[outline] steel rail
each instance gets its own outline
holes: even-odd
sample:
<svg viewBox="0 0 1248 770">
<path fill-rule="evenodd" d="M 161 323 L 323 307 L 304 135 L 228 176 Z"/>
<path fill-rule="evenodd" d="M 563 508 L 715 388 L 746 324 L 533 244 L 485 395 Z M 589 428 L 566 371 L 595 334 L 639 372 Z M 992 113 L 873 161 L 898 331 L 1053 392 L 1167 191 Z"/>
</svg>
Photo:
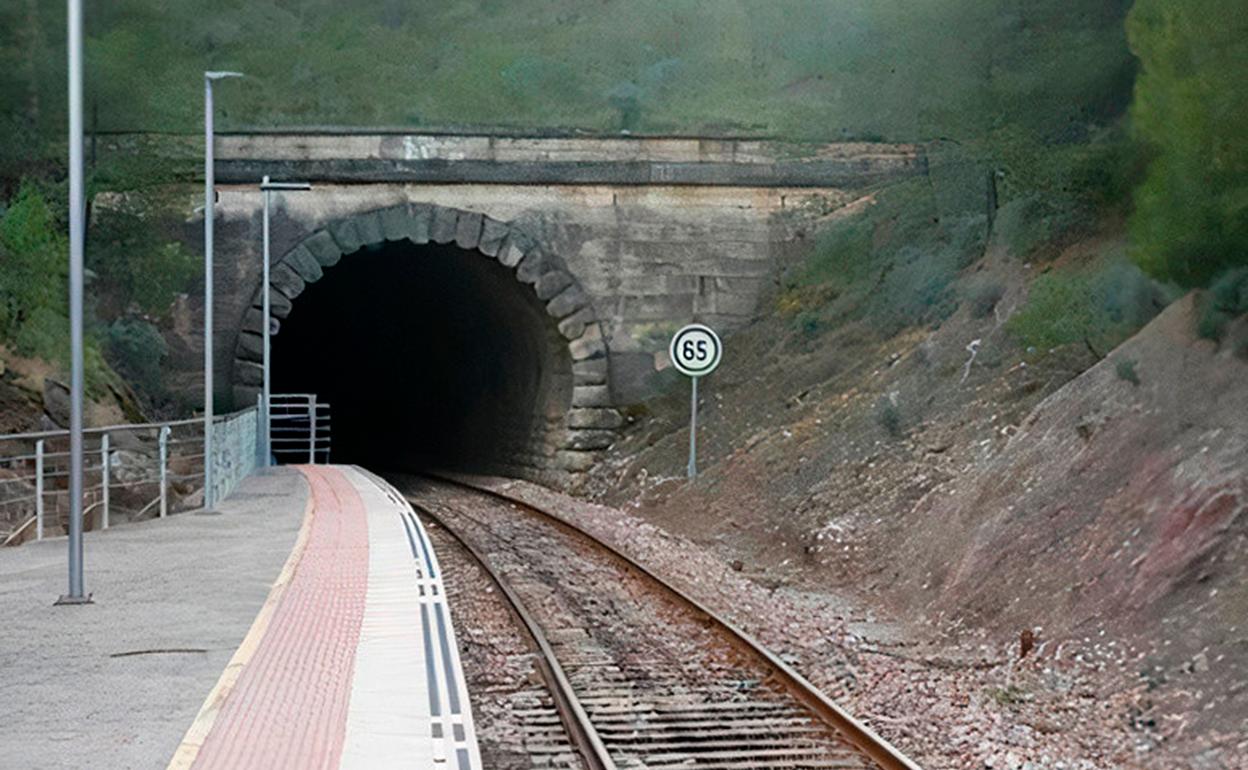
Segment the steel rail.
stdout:
<svg viewBox="0 0 1248 770">
<path fill-rule="evenodd" d="M 769 650 L 751 635 L 634 559 L 575 524 L 530 502 L 497 490 L 476 485 L 455 477 L 426 473 L 424 477 L 483 494 L 519 507 L 583 539 L 599 549 L 616 557 L 638 573 L 662 588 L 672 597 L 727 632 L 740 649 L 752 655 L 774 674 L 781 683 L 818 718 L 844 736 L 847 741 L 886 770 L 923 770 L 920 766 L 863 723 L 839 706 L 795 669 Z"/>
<path fill-rule="evenodd" d="M 481 552 L 440 516 L 422 504 L 413 495 L 404 495 L 413 508 L 438 525 L 468 553 L 496 586 L 538 650 L 536 661 L 554 701 L 561 720 L 574 746 L 589 770 L 616 770 L 616 766 L 570 683 L 544 633 L 521 599 L 502 578 Z"/>
</svg>

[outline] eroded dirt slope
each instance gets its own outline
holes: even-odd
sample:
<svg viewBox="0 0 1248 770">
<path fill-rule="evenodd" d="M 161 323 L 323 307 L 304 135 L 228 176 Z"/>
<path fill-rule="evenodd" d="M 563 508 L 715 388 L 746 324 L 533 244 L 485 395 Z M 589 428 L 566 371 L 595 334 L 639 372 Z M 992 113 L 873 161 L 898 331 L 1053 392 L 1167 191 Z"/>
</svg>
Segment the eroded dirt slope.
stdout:
<svg viewBox="0 0 1248 770">
<path fill-rule="evenodd" d="M 984 269 L 1006 276 L 1008 288 L 992 312 L 977 318 L 964 309 L 935 330 L 915 330 L 881 343 L 849 327 L 804 348 L 792 342 L 774 318 L 729 340 L 725 366 L 704 387 L 703 472 L 694 483 L 683 479 L 687 394 L 676 384 L 669 399 L 649 405 L 588 486 L 591 494 L 705 545 L 750 578 L 764 585 L 836 593 L 899 621 L 913 641 L 939 639 L 953 655 L 986 641 L 1006 662 L 1016 657 L 1021 633 L 1034 633 L 1036 660 L 1091 660 L 1104 677 L 1077 696 L 1105 699 L 1105 734 L 1126 731 L 1140 741 L 1139 767 L 1240 767 L 1248 741 L 1248 364 L 1195 336 L 1194 298 L 1183 298 L 1105 358 L 1079 346 L 1048 352 L 1020 351 L 1003 331 L 1003 322 L 1026 296 L 1027 266 L 989 258 Z M 1008 723 L 1010 699 L 1077 697 L 1068 693 L 1010 692 L 1003 707 Z M 1136 692 L 1130 709 L 1110 703 L 1122 691 Z"/>
</svg>

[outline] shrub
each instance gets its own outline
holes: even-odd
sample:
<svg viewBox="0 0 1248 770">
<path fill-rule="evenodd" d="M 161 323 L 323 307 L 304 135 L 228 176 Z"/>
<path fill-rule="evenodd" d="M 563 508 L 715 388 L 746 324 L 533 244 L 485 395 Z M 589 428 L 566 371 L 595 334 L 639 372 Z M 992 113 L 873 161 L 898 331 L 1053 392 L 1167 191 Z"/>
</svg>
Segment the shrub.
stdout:
<svg viewBox="0 0 1248 770">
<path fill-rule="evenodd" d="M 1115 371 L 1118 378 L 1130 383 L 1135 386 L 1139 386 L 1141 382 L 1136 369 L 1137 363 L 1134 359 L 1124 359 L 1119 360 L 1116 364 Z"/>
<path fill-rule="evenodd" d="M 1228 270 L 1215 282 L 1202 298 L 1197 332 L 1203 337 L 1215 340 L 1221 340 L 1228 324 L 1236 317 L 1248 312 L 1248 267 Z"/>
<path fill-rule="evenodd" d="M 108 330 L 108 350 L 117 370 L 151 396 L 164 395 L 162 364 L 168 352 L 166 343 L 158 330 L 151 323 L 136 319 L 122 319 L 113 323 Z"/>
<path fill-rule="evenodd" d="M 903 427 L 903 417 L 900 409 L 892 396 L 887 395 L 881 397 L 877 402 L 875 408 L 875 419 L 888 435 L 894 439 L 899 438 L 904 434 Z"/>
<path fill-rule="evenodd" d="M 1005 328 L 1025 346 L 1046 350 L 1074 343 L 1084 343 L 1100 355 L 1118 345 L 1155 316 L 1169 299 L 1166 291 L 1151 281 L 1132 265 L 1112 259 L 1108 264 L 1071 271 L 1053 272 L 1040 276 L 1032 284 L 1026 305 L 1008 320 Z"/>
<path fill-rule="evenodd" d="M 966 291 L 966 297 L 968 301 L 972 318 L 981 319 L 991 315 L 1005 293 L 1005 286 L 998 281 L 987 279 L 979 279 L 971 283 Z"/>
</svg>

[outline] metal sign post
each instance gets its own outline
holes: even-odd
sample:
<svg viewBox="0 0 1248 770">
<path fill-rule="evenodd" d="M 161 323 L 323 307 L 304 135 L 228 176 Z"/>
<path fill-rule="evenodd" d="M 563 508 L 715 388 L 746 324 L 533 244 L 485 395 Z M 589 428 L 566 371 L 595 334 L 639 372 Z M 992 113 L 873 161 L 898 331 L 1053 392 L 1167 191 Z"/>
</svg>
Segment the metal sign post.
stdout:
<svg viewBox="0 0 1248 770">
<path fill-rule="evenodd" d="M 696 446 L 698 391 L 698 382 L 700 378 L 711 373 L 719 364 L 722 353 L 722 344 L 716 333 L 707 326 L 700 324 L 689 324 L 676 332 L 669 344 L 669 356 L 674 366 L 680 371 L 691 378 L 691 408 L 689 450 L 687 473 L 688 478 L 692 479 L 696 477 Z"/>
</svg>

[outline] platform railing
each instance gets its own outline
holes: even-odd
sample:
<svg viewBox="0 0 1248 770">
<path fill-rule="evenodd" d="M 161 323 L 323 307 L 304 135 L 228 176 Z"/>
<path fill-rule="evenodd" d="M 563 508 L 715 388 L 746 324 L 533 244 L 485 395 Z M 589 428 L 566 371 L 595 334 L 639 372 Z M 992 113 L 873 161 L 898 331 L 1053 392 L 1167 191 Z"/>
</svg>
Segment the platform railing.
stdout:
<svg viewBox="0 0 1248 770">
<path fill-rule="evenodd" d="M 279 463 L 329 463 L 331 448 L 331 413 L 329 403 L 318 399 L 315 394 L 273 394 L 271 398 L 270 419 L 272 439 L 272 454 Z"/>
<path fill-rule="evenodd" d="M 84 529 L 105 529 L 115 520 L 140 520 L 203 507 L 204 463 L 203 419 L 182 420 L 91 428 L 84 431 Z M 69 521 L 69 433 L 65 429 L 17 434 L 0 435 L 0 542 L 9 545 L 64 534 Z M 251 407 L 213 420 L 215 499 L 224 499 L 257 465 L 258 408 Z"/>
</svg>

